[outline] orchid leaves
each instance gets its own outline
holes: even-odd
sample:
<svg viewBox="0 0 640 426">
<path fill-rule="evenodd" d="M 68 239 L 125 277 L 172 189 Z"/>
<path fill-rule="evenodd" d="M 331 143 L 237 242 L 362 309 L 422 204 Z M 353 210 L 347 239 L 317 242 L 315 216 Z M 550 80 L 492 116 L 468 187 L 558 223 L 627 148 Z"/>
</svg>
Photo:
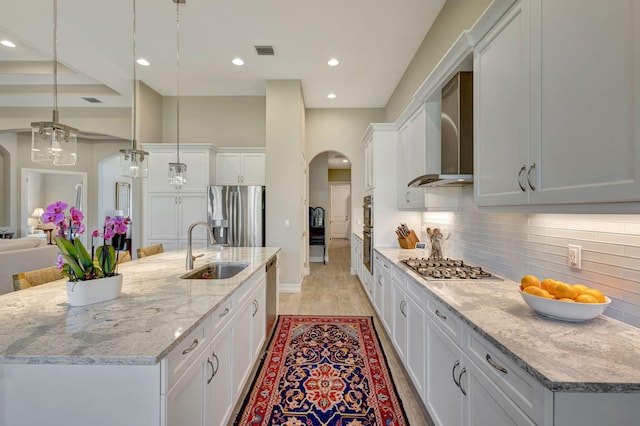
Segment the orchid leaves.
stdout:
<svg viewBox="0 0 640 426">
<path fill-rule="evenodd" d="M 96 278 L 96 271 L 91 257 L 80 240 L 76 239 L 72 242 L 65 238 L 56 236 L 55 240 L 58 247 L 60 249 L 61 255 L 67 263 L 62 266 L 62 271 L 71 281 L 84 280 Z"/>
</svg>

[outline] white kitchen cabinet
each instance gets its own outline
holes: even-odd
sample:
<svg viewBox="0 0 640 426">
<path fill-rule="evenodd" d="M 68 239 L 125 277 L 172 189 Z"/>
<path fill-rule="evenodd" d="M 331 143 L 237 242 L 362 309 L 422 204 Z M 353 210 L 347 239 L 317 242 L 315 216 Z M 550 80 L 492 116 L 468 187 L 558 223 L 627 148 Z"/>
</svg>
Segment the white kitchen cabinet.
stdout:
<svg viewBox="0 0 640 426">
<path fill-rule="evenodd" d="M 392 336 L 393 331 L 395 302 L 394 301 L 394 289 L 393 278 L 383 286 L 383 295 L 382 314 L 382 318 L 383 324 L 389 336 Z"/>
<path fill-rule="evenodd" d="M 406 357 L 407 324 L 406 297 L 404 290 L 404 281 L 400 282 L 394 279 L 393 282 L 393 325 L 391 326 L 392 330 L 392 341 L 400 359 L 404 361 Z"/>
<path fill-rule="evenodd" d="M 510 10 L 476 48 L 474 63 L 474 179 L 475 202 L 481 206 L 503 204 L 522 204 L 528 202 L 527 177 L 529 158 L 528 154 L 530 139 L 530 28 L 530 17 L 528 0 L 520 2 Z"/>
<path fill-rule="evenodd" d="M 475 201 L 482 206 L 529 204 L 559 204 L 640 201 L 640 120 L 635 113 L 640 108 L 640 80 L 637 76 L 640 59 L 637 42 L 640 38 L 640 0 L 632 0 L 609 3 L 591 0 L 580 3 L 579 9 L 570 3 L 547 0 L 521 0 L 477 46 L 474 66 L 475 128 Z M 568 35 L 566 28 L 574 29 Z"/>
<path fill-rule="evenodd" d="M 251 333 L 252 337 L 252 343 L 253 357 L 252 361 L 258 358 L 266 337 L 266 275 L 261 275 L 256 282 L 256 286 L 251 303 L 252 305 L 252 329 Z"/>
<path fill-rule="evenodd" d="M 439 426 L 462 425 L 463 415 L 463 394 L 459 385 L 460 376 L 464 374 L 464 368 L 462 364 L 462 352 L 459 346 L 428 317 L 426 317 L 425 325 L 427 337 L 426 364 L 426 370 L 425 393 L 426 397 L 425 404 L 433 421 Z"/>
<path fill-rule="evenodd" d="M 218 152 L 216 159 L 216 185 L 265 185 L 265 154 L 262 152 Z"/>
<path fill-rule="evenodd" d="M 374 159 L 373 134 L 369 134 L 364 141 L 364 158 L 365 162 L 364 167 L 364 190 L 366 194 L 372 191 L 375 185 L 374 178 Z"/>
<path fill-rule="evenodd" d="M 411 380 L 420 396 L 424 398 L 425 388 L 425 352 L 426 348 L 425 344 L 426 338 L 426 334 L 424 328 L 425 314 L 421 307 L 422 303 L 415 301 L 410 292 L 411 279 L 407 278 L 406 282 L 407 286 L 405 310 L 406 314 L 406 346 L 404 364 Z"/>
<path fill-rule="evenodd" d="M 208 144 L 180 144 L 180 162 L 187 164 L 187 183 L 181 188 L 181 192 L 204 192 L 210 183 L 210 173 L 212 162 L 212 145 Z M 146 192 L 175 192 L 176 190 L 174 186 L 168 182 L 168 164 L 177 161 L 176 144 L 166 144 L 144 144 L 142 148 L 149 152 L 149 161 L 148 159 L 149 172 L 148 179 L 145 180 L 147 184 Z"/>
<path fill-rule="evenodd" d="M 209 368 L 212 369 L 208 373 L 205 393 L 206 397 L 205 426 L 219 426 L 226 425 L 231 414 L 234 404 L 234 399 L 232 393 L 232 387 L 231 367 L 233 362 L 232 357 L 231 348 L 230 327 L 226 326 L 214 339 L 207 350 L 208 356 L 210 363 Z"/>
<path fill-rule="evenodd" d="M 252 300 L 248 300 L 236 309 L 236 313 L 232 320 L 232 351 L 233 355 L 232 370 L 232 395 L 236 399 L 240 394 L 251 370 L 253 362 L 252 337 L 252 321 L 253 307 Z"/>
<path fill-rule="evenodd" d="M 373 273 L 374 277 L 373 288 L 374 306 L 379 316 L 383 316 L 384 287 L 391 285 L 391 279 L 388 260 L 384 259 L 380 254 L 374 251 L 373 257 L 374 261 Z"/>
<path fill-rule="evenodd" d="M 418 188 L 408 187 L 407 184 L 413 179 L 426 173 L 427 149 L 427 121 L 426 104 L 423 104 L 407 121 L 398 131 L 398 151 L 397 158 L 398 164 L 397 183 L 398 209 L 422 209 L 425 207 L 424 188 Z"/>
<path fill-rule="evenodd" d="M 166 250 L 186 247 L 188 227 L 193 223 L 207 220 L 207 202 L 206 193 L 177 193 L 149 193 L 147 199 L 146 244 L 153 244 L 162 243 Z M 193 247 L 206 247 L 207 239 L 207 232 L 204 226 L 198 226 L 193 229 Z"/>
</svg>

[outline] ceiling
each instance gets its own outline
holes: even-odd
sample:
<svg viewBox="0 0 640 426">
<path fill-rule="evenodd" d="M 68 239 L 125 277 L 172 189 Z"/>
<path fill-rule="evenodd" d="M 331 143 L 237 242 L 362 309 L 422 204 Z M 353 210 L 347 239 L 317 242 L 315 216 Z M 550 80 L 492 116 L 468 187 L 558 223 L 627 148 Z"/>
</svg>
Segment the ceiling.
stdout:
<svg viewBox="0 0 640 426">
<path fill-rule="evenodd" d="M 180 8 L 180 96 L 265 96 L 266 80 L 292 79 L 301 80 L 306 108 L 327 108 L 384 107 L 445 1 L 440 0 L 187 0 Z M 130 107 L 133 72 L 132 49 L 132 0 L 58 0 L 58 60 L 61 65 L 58 72 L 58 106 L 63 107 Z M 53 0 L 30 0 L 26 1 L 3 1 L 0 12 L 0 40 L 8 39 L 17 44 L 15 48 L 0 46 L 0 107 L 33 106 L 52 107 Z M 136 56 L 146 58 L 152 65 L 136 67 L 137 78 L 165 97 L 177 94 L 176 57 L 176 6 L 173 0 L 136 0 Z M 275 56 L 257 56 L 254 45 L 272 45 L 275 51 Z M 238 67 L 230 62 L 235 57 L 244 58 L 245 65 Z M 341 63 L 334 68 L 327 65 L 329 58 L 337 58 Z M 89 103 L 81 97 L 96 97 L 101 103 Z M 326 98 L 331 91 L 337 95 L 335 99 Z"/>
</svg>

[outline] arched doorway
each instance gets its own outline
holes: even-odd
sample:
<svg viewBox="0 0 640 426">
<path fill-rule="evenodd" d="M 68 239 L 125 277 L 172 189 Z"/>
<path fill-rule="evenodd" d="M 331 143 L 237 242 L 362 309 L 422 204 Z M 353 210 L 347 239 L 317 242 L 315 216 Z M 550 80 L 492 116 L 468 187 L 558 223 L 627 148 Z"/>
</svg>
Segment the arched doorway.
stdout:
<svg viewBox="0 0 640 426">
<path fill-rule="evenodd" d="M 325 151 L 316 155 L 309 163 L 309 188 L 308 195 L 309 207 L 322 207 L 325 212 L 325 244 L 328 246 L 333 238 L 348 239 L 351 231 L 350 218 L 352 209 L 351 202 L 351 161 L 342 153 L 335 151 Z M 319 262 L 328 261 L 328 249 L 325 255 L 322 246 L 309 246 L 309 262 Z"/>
</svg>

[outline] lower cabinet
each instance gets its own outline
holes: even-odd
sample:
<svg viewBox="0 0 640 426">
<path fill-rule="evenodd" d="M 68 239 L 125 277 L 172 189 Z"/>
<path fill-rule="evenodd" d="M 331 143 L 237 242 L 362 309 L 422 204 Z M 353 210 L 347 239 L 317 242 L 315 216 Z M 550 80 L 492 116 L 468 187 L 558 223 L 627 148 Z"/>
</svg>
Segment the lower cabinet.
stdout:
<svg viewBox="0 0 640 426">
<path fill-rule="evenodd" d="M 233 361 L 232 370 L 233 392 L 234 397 L 239 395 L 251 370 L 253 357 L 253 352 L 251 347 L 252 315 L 252 303 L 248 300 L 237 312 L 233 320 L 232 329 L 232 345 Z"/>
<path fill-rule="evenodd" d="M 199 426 L 204 424 L 204 415 L 207 403 L 205 390 L 207 377 L 210 370 L 208 366 L 210 362 L 208 351 L 203 351 L 199 357 L 195 360 L 191 366 L 166 395 L 166 400 L 167 426 Z"/>
<path fill-rule="evenodd" d="M 252 337 L 252 343 L 253 359 L 255 360 L 259 355 L 266 338 L 266 276 L 263 276 L 256 285 L 256 289 L 251 302 L 252 306 L 252 329 L 251 333 Z"/>
<path fill-rule="evenodd" d="M 425 404 L 434 423 L 442 426 L 453 425 L 462 425 L 463 399 L 463 390 L 460 386 L 460 379 L 465 371 L 461 365 L 462 361 L 462 350 L 428 317 L 424 322 L 427 336 L 427 349 L 425 354 L 426 368 L 426 394 Z"/>
<path fill-rule="evenodd" d="M 232 357 L 230 327 L 225 327 L 212 342 L 208 349 L 208 358 L 210 361 L 209 367 L 212 369 L 206 379 L 206 394 L 207 409 L 205 412 L 205 425 L 210 426 L 226 425 L 234 405 L 235 399 L 232 394 L 232 378 L 231 369 L 233 362 Z"/>
</svg>

